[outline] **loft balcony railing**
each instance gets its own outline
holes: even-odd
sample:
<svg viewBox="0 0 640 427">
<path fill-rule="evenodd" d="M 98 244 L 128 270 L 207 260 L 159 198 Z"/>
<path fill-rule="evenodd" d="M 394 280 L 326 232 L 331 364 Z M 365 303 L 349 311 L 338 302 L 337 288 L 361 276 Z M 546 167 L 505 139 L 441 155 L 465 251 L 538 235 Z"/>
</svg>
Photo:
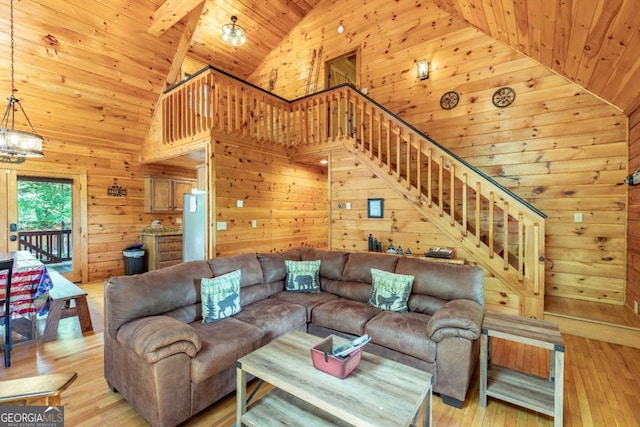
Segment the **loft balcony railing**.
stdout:
<svg viewBox="0 0 640 427">
<path fill-rule="evenodd" d="M 262 142 L 297 148 L 320 146 L 329 142 L 342 141 L 347 149 L 357 153 L 393 187 L 405 194 L 415 207 L 459 242 L 496 275 L 502 278 L 525 298 L 542 299 L 544 294 L 544 259 L 545 215 L 481 172 L 352 87 L 344 84 L 294 101 L 288 101 L 222 72 L 209 67 L 167 91 L 161 99 L 162 143 L 175 144 L 214 133 L 236 134 Z M 542 316 L 542 305 L 525 300 L 524 315 Z"/>
</svg>

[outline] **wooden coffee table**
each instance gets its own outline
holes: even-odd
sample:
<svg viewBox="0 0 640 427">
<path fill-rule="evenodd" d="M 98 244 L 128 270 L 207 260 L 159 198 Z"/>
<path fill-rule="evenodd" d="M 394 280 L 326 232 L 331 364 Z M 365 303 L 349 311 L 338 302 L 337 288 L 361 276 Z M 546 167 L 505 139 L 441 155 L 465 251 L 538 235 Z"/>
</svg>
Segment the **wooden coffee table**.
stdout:
<svg viewBox="0 0 640 427">
<path fill-rule="evenodd" d="M 424 413 L 423 426 L 431 426 L 432 374 L 364 352 L 359 366 L 350 376 L 342 380 L 314 368 L 309 349 L 323 339 L 297 330 L 279 338 L 237 361 L 237 427 L 244 425 L 265 427 L 278 426 L 366 426 L 385 427 L 411 426 L 421 406 Z M 248 406 L 246 400 L 246 385 L 247 373 L 273 385 L 275 389 Z"/>
</svg>

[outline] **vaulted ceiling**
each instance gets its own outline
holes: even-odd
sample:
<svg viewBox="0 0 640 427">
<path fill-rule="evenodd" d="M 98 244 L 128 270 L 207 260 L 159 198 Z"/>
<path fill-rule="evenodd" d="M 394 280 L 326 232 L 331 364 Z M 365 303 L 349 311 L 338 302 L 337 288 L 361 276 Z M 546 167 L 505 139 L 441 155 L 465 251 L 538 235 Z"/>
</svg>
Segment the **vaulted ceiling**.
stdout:
<svg viewBox="0 0 640 427">
<path fill-rule="evenodd" d="M 16 93 L 36 128 L 45 128 L 44 137 L 93 143 L 117 140 L 116 148 L 133 149 L 144 139 L 151 115 L 178 51 L 197 61 L 211 65 L 247 80 L 263 60 L 295 26 L 315 24 L 304 18 L 315 7 L 331 12 L 331 5 L 341 0 L 207 0 L 202 8 L 196 0 L 15 0 Z M 425 0 L 572 80 L 629 114 L 640 105 L 640 91 L 636 82 L 640 80 L 640 15 L 637 11 L 637 0 Z M 9 0 L 0 0 L 0 49 L 5 59 L 0 65 L 0 94 L 10 95 L 9 30 Z M 229 47 L 220 40 L 220 28 L 233 15 L 238 16 L 238 24 L 245 28 L 248 40 L 245 46 L 238 48 Z M 400 13 L 388 19 L 392 26 L 395 19 L 413 19 L 412 15 Z M 385 0 L 372 0 L 362 3 L 373 10 Z M 191 28 L 188 13 L 197 14 Z M 335 16 L 336 26 L 342 19 Z M 164 20 L 158 20 L 160 10 Z"/>
</svg>

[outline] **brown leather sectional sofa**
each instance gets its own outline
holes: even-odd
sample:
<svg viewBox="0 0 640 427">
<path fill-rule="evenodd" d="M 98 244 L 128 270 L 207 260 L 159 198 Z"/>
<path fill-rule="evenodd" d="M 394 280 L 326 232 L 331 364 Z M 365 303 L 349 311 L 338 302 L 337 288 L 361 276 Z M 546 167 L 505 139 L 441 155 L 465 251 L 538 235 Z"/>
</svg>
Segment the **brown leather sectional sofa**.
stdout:
<svg viewBox="0 0 640 427">
<path fill-rule="evenodd" d="M 297 329 L 321 336 L 331 334 L 352 337 L 367 333 L 373 338 L 364 350 L 428 371 L 434 376 L 434 392 L 439 393 L 446 403 L 460 407 L 464 401 L 478 357 L 478 344 L 484 308 L 484 272 L 479 267 L 438 263 L 421 258 L 372 253 L 352 253 L 301 248 L 277 254 L 247 254 L 186 263 L 138 275 L 110 278 L 105 285 L 105 377 L 110 387 L 121 394 L 152 426 L 172 426 L 184 421 L 235 389 L 235 365 L 237 359 L 287 332 Z M 218 322 L 203 324 L 201 320 L 200 278 L 217 276 L 241 269 L 241 312 Z M 409 313 L 383 311 L 368 304 L 371 287 L 371 268 L 415 276 L 408 303 Z M 284 291 L 285 260 L 321 260 L 320 277 L 322 292 L 316 294 Z"/>
</svg>

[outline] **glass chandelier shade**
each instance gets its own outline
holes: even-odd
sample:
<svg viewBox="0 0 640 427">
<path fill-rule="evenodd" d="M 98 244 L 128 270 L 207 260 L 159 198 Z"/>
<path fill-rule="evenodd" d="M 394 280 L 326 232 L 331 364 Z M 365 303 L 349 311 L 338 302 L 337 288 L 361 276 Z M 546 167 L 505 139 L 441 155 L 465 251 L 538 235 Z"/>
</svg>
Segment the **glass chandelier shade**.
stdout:
<svg viewBox="0 0 640 427">
<path fill-rule="evenodd" d="M 8 99 L 9 102 L 0 126 L 0 154 L 11 157 L 43 157 L 42 145 L 43 138 L 36 133 L 31 124 L 18 99 L 11 95 Z M 20 110 L 31 127 L 32 132 L 23 131 L 15 129 L 15 114 L 16 110 Z"/>
<path fill-rule="evenodd" d="M 223 25 L 222 30 L 222 40 L 227 44 L 231 46 L 238 47 L 243 45 L 246 41 L 246 35 L 244 29 L 240 26 L 236 24 L 238 18 L 232 15 L 230 23 Z"/>
<path fill-rule="evenodd" d="M 43 157 L 42 144 L 43 138 L 37 134 L 18 99 L 13 95 L 16 91 L 15 85 L 14 68 L 14 1 L 11 0 L 10 6 L 11 54 L 11 81 L 12 93 L 8 98 L 8 104 L 0 125 L 0 162 L 9 163 L 23 163 L 26 157 Z M 15 115 L 17 111 L 21 112 L 32 131 L 30 132 L 15 129 Z"/>
</svg>

